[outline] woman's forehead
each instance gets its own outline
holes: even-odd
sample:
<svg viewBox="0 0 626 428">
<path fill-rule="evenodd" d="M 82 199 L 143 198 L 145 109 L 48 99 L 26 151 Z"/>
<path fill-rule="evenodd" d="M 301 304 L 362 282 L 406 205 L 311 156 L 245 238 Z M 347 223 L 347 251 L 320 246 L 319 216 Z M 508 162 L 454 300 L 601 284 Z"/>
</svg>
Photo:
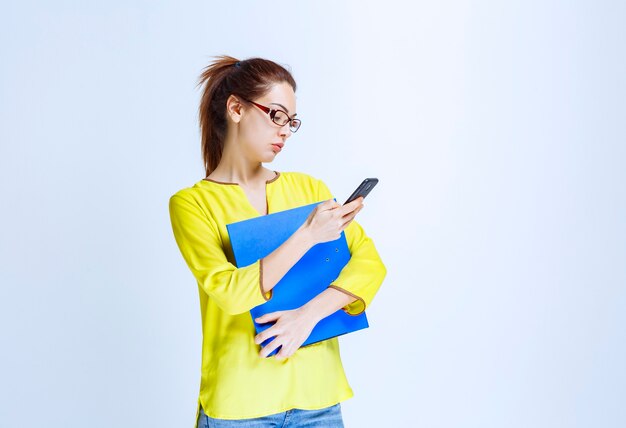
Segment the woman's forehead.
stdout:
<svg viewBox="0 0 626 428">
<path fill-rule="evenodd" d="M 274 105 L 290 113 L 295 112 L 296 102 L 296 97 L 292 87 L 287 82 L 281 82 L 283 83 L 273 85 L 271 89 L 263 98 L 263 100 L 270 104 Z"/>
</svg>

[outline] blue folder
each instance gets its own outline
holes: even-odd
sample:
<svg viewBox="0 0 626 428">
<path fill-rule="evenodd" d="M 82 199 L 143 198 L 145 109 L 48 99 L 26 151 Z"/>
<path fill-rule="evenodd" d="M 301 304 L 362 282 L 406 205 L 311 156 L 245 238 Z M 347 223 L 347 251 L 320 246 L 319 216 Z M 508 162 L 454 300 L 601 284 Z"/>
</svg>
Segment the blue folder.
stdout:
<svg viewBox="0 0 626 428">
<path fill-rule="evenodd" d="M 254 308 L 250 311 L 257 334 L 271 327 L 275 322 L 260 324 L 256 323 L 255 319 L 267 313 L 283 310 L 295 309 L 305 304 L 326 289 L 338 276 L 351 256 L 343 230 L 339 239 L 333 241 L 316 244 L 289 270 L 272 290 L 272 299 Z M 314 208 L 322 202 L 318 202 L 229 224 L 226 225 L 237 267 L 247 266 L 270 254 L 291 236 L 306 220 Z M 305 346 L 348 333 L 369 327 L 365 312 L 355 316 L 349 315 L 340 308 L 338 311 L 323 319 L 315 326 L 310 335 L 301 346 Z M 271 337 L 259 346 L 263 347 L 275 338 Z M 280 350 L 280 346 L 267 356 L 272 356 Z"/>
</svg>

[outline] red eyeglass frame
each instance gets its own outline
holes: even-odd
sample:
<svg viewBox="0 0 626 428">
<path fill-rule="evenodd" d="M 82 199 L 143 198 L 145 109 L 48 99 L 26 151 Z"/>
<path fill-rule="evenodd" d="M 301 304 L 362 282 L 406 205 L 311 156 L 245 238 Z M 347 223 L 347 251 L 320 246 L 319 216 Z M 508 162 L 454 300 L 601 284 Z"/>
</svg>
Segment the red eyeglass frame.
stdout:
<svg viewBox="0 0 626 428">
<path fill-rule="evenodd" d="M 295 133 L 300 128 L 301 124 L 301 120 L 297 118 L 290 117 L 288 113 L 281 109 L 273 109 L 263 105 L 257 103 L 253 101 L 242 98 L 242 99 L 253 104 L 270 116 L 273 123 L 282 127 L 284 125 L 274 122 L 274 118 L 277 111 L 281 111 L 289 118 L 289 122 L 290 126 L 290 130 Z M 297 122 L 297 127 L 293 130 L 291 125 L 294 121 Z"/>
</svg>

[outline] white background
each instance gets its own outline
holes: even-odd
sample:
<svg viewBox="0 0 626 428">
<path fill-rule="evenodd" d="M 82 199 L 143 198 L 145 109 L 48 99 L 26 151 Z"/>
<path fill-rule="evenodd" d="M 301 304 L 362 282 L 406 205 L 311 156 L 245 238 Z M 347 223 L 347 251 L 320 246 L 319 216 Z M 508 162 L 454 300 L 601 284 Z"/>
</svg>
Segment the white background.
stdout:
<svg viewBox="0 0 626 428">
<path fill-rule="evenodd" d="M 203 178 L 197 115 L 199 96 L 196 80 L 213 55 L 226 54 L 242 59 L 259 55 L 289 67 L 297 82 L 297 112 L 303 123 L 274 162 L 265 166 L 280 171 L 302 171 L 324 180 L 338 200 L 346 198 L 365 176 L 381 180 L 357 218 L 375 243 L 389 272 L 368 313 L 371 328 L 341 338 L 342 360 L 356 397 L 342 403 L 346 427 L 626 427 L 626 317 L 625 6 L 619 1 L 257 2 L 151 2 L 10 2 L 0 15 L 0 191 L 2 202 L 0 252 L 0 425 L 6 427 L 193 427 L 200 376 L 201 330 L 197 285 L 175 245 L 167 208 L 169 195 Z"/>
</svg>

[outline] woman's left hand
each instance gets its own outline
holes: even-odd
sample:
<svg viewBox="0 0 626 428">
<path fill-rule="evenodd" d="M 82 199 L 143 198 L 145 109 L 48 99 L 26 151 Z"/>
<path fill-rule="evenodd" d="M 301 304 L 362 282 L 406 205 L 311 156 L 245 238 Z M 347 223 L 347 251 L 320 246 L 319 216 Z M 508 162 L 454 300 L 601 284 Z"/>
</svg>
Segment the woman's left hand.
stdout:
<svg viewBox="0 0 626 428">
<path fill-rule="evenodd" d="M 302 344 L 309 336 L 312 330 L 318 322 L 310 313 L 304 311 L 302 308 L 292 310 L 278 311 L 266 314 L 255 319 L 256 322 L 261 324 L 273 321 L 277 321 L 274 325 L 255 336 L 254 343 L 261 344 L 267 339 L 276 336 L 273 340 L 260 350 L 260 356 L 264 358 L 281 345 L 280 351 L 274 356 L 278 359 L 283 359 L 288 358 L 299 349 Z"/>
</svg>

